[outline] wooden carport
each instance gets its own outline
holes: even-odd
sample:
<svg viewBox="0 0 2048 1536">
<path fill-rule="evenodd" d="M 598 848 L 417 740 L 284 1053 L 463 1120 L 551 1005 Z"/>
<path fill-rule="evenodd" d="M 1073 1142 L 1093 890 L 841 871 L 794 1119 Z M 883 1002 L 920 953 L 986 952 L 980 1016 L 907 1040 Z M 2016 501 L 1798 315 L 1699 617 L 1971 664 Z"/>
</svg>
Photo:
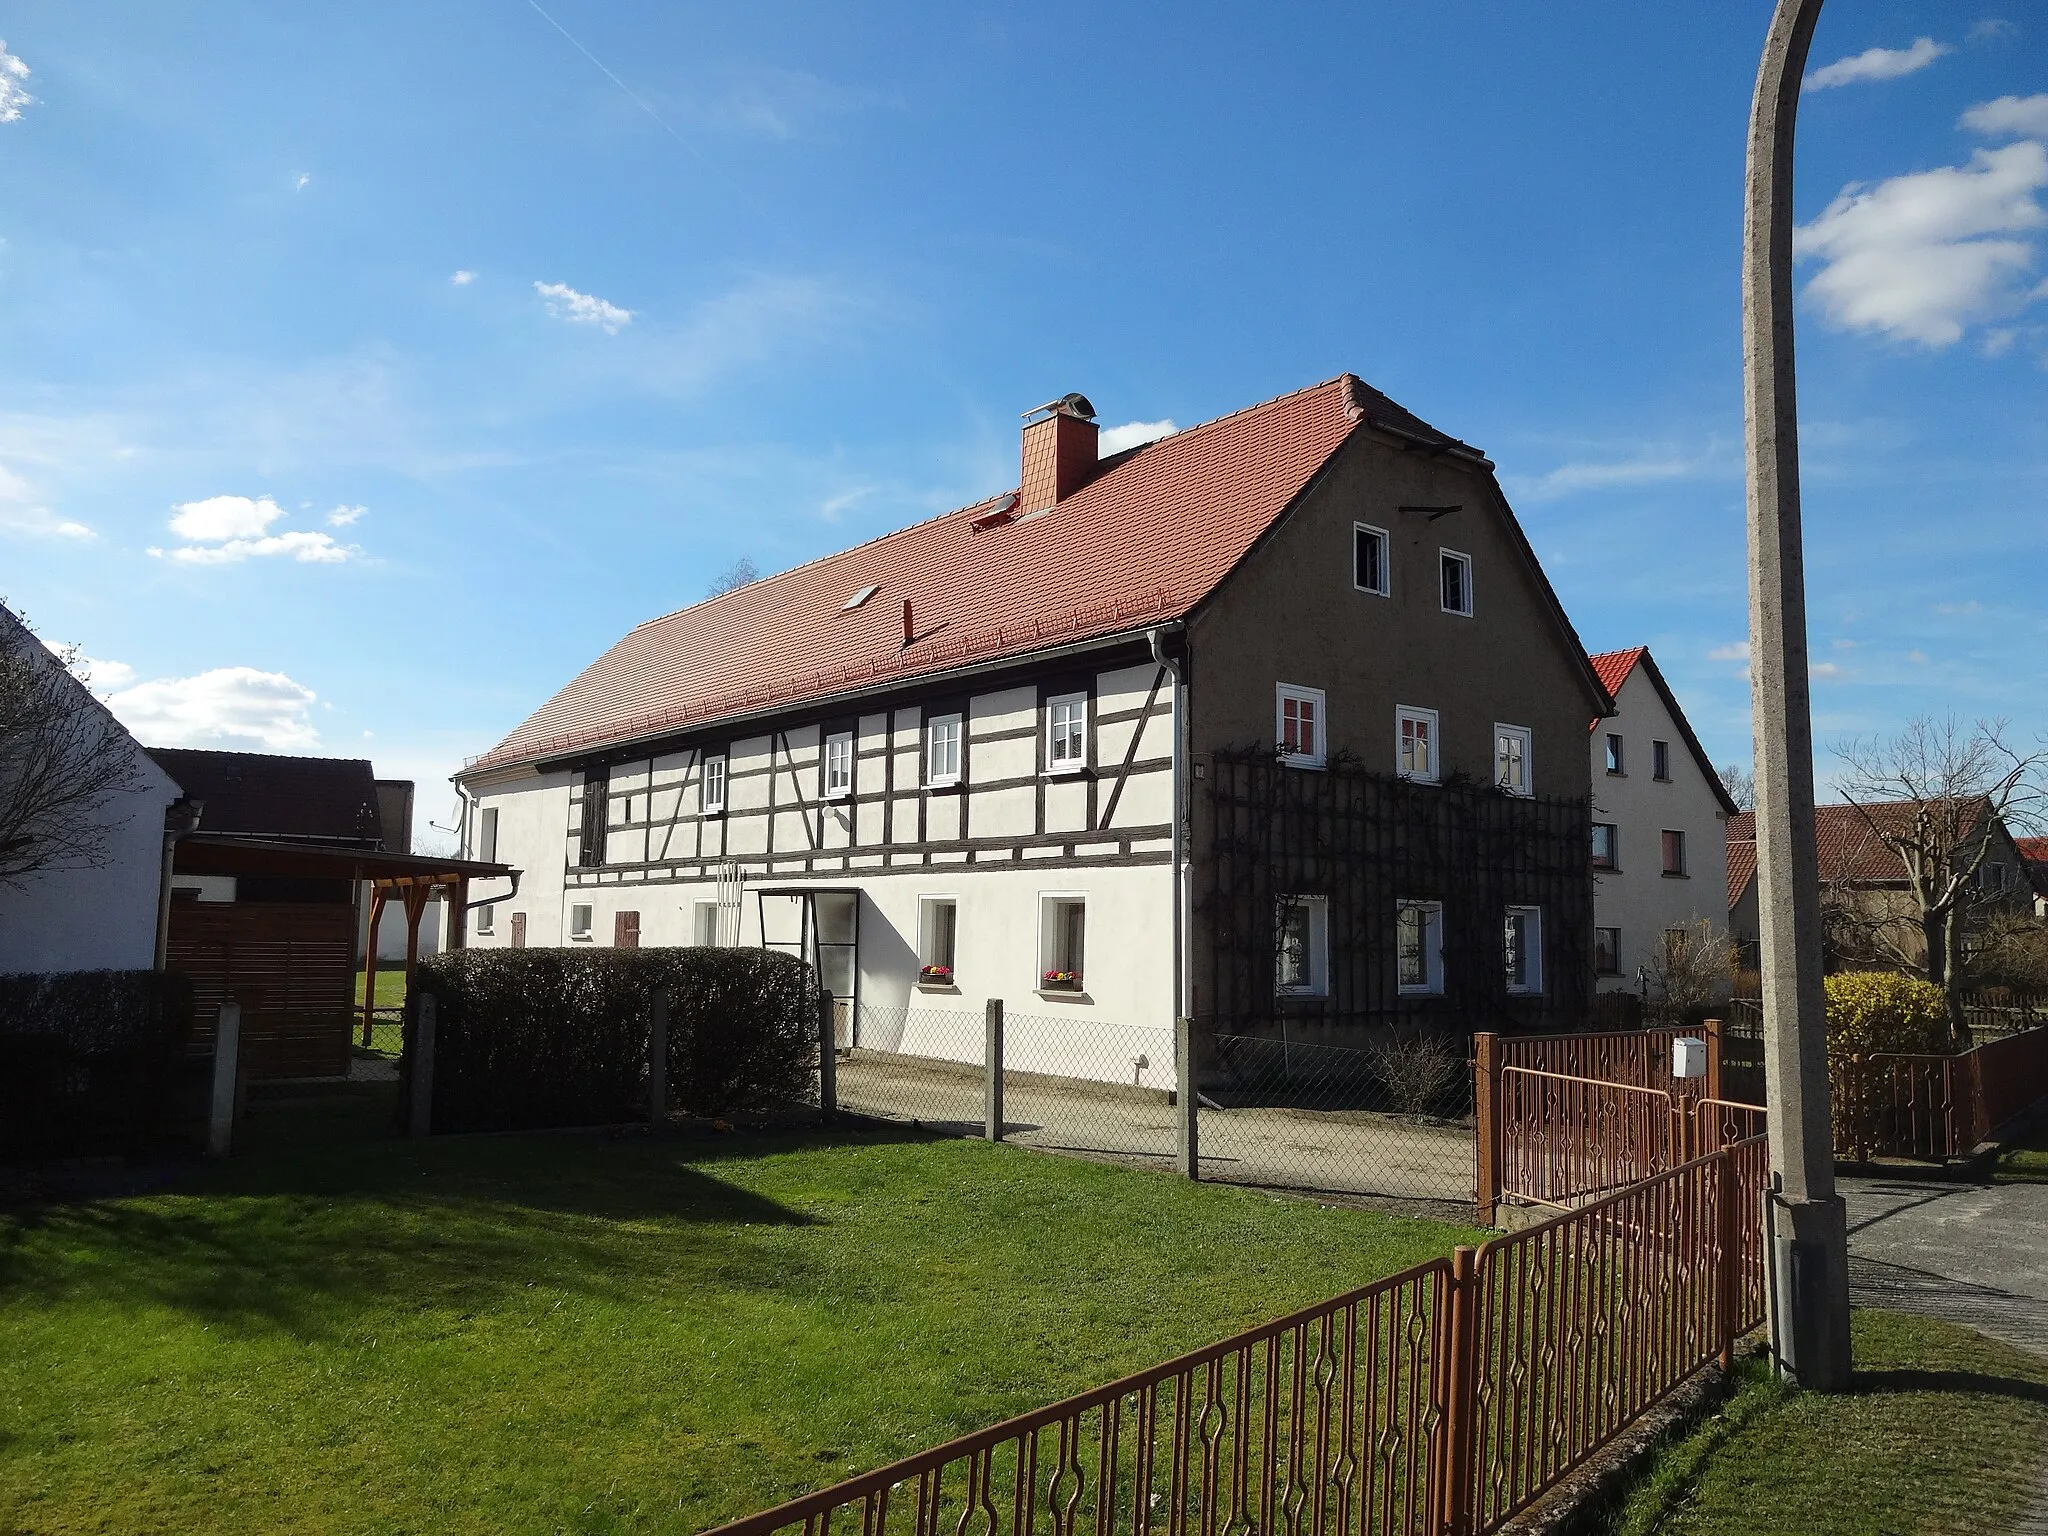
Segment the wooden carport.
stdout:
<svg viewBox="0 0 2048 1536">
<path fill-rule="evenodd" d="M 364 1024 L 366 1039 L 374 1003 L 377 921 L 394 893 L 404 902 L 408 917 L 407 981 L 417 962 L 419 919 L 435 889 L 449 892 L 448 947 L 461 947 L 465 936 L 463 913 L 471 880 L 514 875 L 507 865 L 225 834 L 192 833 L 178 841 L 174 874 L 235 876 L 238 889 L 235 901 L 176 900 L 169 915 L 166 969 L 186 974 L 194 984 L 196 1045 L 209 1045 L 220 1003 L 233 999 L 243 1005 L 242 1054 L 252 1078 L 333 1076 L 346 1073 L 354 1018 L 354 952 L 363 887 L 371 887 L 371 919 L 366 938 Z"/>
</svg>

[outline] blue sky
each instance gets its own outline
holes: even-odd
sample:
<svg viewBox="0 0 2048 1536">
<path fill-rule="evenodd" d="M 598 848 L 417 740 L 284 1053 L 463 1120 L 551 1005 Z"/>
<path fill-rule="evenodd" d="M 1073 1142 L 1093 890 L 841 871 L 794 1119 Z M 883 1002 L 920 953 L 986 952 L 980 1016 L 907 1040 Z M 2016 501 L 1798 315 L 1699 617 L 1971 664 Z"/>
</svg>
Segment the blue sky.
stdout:
<svg viewBox="0 0 2048 1536">
<path fill-rule="evenodd" d="M 493 742 L 632 623 L 691 601 L 736 557 L 777 570 L 1015 483 L 1017 413 L 1076 388 L 1108 423 L 1194 423 L 1347 369 L 1489 453 L 1589 647 L 1650 643 L 1716 757 L 1747 755 L 1737 263 L 1744 121 L 1767 5 L 912 6 L 714 5 L 481 0 L 413 6 L 15 2 L 0 57 L 0 596 L 97 662 L 95 684 L 147 739 L 373 756 L 380 771 L 435 781 Z M 1801 381 L 1818 734 L 1884 730 L 1919 712 L 2010 716 L 2022 737 L 2048 727 L 2048 584 L 2048 21 L 2034 7 L 1837 0 L 1822 20 L 1800 121 Z"/>
</svg>

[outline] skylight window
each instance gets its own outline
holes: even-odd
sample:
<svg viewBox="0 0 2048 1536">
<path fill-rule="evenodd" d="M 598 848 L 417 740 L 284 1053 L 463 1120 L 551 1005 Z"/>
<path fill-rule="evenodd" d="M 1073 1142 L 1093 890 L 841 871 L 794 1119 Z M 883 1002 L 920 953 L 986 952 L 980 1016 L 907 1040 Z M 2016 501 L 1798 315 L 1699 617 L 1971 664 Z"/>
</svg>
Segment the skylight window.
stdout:
<svg viewBox="0 0 2048 1536">
<path fill-rule="evenodd" d="M 875 595 L 879 588 L 878 584 L 870 584 L 859 591 L 843 605 L 843 611 L 851 611 L 858 608 Z"/>
</svg>

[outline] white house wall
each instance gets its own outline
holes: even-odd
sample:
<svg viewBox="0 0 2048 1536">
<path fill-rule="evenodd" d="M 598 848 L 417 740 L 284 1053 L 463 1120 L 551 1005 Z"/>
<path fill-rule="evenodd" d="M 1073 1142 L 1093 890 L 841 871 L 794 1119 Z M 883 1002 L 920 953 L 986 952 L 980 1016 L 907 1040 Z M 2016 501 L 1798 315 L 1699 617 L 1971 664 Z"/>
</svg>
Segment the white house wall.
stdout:
<svg viewBox="0 0 2048 1536">
<path fill-rule="evenodd" d="M 1664 932 L 1705 919 L 1719 932 L 1728 929 L 1726 822 L 1717 794 L 1643 666 L 1632 669 L 1617 695 L 1617 715 L 1596 722 L 1591 733 L 1593 821 L 1614 824 L 1618 830 L 1618 869 L 1595 872 L 1595 925 L 1621 929 L 1621 974 L 1597 978 L 1601 990 L 1635 989 L 1639 967 L 1653 973 L 1661 958 Z M 1663 875 L 1661 833 L 1667 829 L 1685 832 L 1688 868 L 1683 877 Z M 1618 776 L 1605 772 L 1606 735 L 1623 736 L 1625 774 Z M 1653 778 L 1653 741 L 1669 743 L 1670 780 Z"/>
</svg>

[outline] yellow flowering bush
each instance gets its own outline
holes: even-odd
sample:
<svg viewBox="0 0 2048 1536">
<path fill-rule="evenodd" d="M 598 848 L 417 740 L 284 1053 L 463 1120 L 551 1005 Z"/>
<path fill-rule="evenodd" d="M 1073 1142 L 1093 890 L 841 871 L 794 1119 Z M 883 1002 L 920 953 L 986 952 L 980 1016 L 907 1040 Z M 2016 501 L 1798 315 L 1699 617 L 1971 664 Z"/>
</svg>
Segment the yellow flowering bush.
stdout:
<svg viewBox="0 0 2048 1536">
<path fill-rule="evenodd" d="M 1862 1057 L 1878 1052 L 1921 1053 L 1946 1049 L 1947 1025 L 1942 990 L 1923 980 L 1888 972 L 1848 972 L 1828 976 L 1825 981 L 1828 1046 L 1833 1060 Z"/>
</svg>

